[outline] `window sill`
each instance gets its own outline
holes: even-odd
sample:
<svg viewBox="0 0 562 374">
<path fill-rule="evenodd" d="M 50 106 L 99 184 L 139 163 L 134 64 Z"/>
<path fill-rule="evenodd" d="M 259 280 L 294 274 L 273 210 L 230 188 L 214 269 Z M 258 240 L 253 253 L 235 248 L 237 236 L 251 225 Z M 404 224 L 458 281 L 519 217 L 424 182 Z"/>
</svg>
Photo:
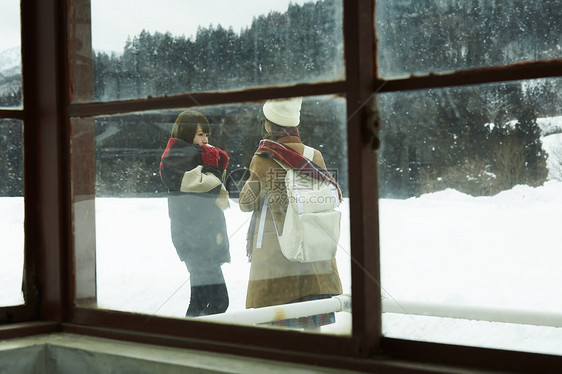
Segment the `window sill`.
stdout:
<svg viewBox="0 0 562 374">
<path fill-rule="evenodd" d="M 159 373 L 213 373 L 283 373 L 295 371 L 302 373 L 342 373 L 341 370 L 263 360 L 183 349 L 162 347 L 144 344 L 132 343 L 65 333 L 55 333 L 7 340 L 0 343 L 0 367 L 8 372 L 45 373 L 93 373 L 104 372 L 110 368 L 112 372 Z"/>
</svg>

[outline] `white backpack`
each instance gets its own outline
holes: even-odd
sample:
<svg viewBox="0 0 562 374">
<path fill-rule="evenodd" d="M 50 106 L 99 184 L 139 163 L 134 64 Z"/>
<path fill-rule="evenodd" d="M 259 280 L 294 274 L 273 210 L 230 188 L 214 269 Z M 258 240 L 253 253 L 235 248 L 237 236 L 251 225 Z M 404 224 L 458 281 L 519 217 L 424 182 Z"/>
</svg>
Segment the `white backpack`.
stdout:
<svg viewBox="0 0 562 374">
<path fill-rule="evenodd" d="M 341 212 L 335 210 L 339 205 L 338 192 L 333 184 L 315 179 L 289 167 L 282 163 L 278 162 L 286 171 L 285 181 L 287 189 L 288 206 L 283 227 L 283 234 L 279 235 L 275 221 L 273 220 L 282 252 L 287 259 L 291 261 L 304 263 L 330 260 L 334 258 L 337 250 L 340 233 Z M 268 205 L 266 195 L 260 219 L 257 248 L 261 247 L 261 239 L 266 212 Z M 305 145 L 303 157 L 312 160 L 314 149 Z"/>
</svg>

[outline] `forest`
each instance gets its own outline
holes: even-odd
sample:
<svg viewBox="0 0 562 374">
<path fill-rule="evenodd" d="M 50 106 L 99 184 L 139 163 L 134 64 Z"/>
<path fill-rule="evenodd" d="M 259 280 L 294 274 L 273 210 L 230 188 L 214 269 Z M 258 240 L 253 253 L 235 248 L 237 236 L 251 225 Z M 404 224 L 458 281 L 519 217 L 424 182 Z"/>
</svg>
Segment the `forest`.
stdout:
<svg viewBox="0 0 562 374">
<path fill-rule="evenodd" d="M 537 118 L 560 115 L 561 79 L 545 79 L 529 82 L 510 82 L 506 84 L 458 87 L 376 95 L 381 124 L 379 153 L 380 197 L 405 198 L 448 188 L 475 195 L 492 195 L 518 184 L 541 185 L 547 178 L 546 159 Z M 145 31 L 130 37 L 120 54 L 93 50 L 93 101 L 104 101 L 181 94 L 204 91 L 231 90 L 268 85 L 288 85 L 297 83 L 342 80 L 345 76 L 342 31 L 342 14 L 340 1 L 321 0 L 300 5 L 291 4 L 285 13 L 274 12 L 254 18 L 251 25 L 237 33 L 220 25 L 200 27 L 194 38 Z M 395 77 L 554 57 L 560 57 L 562 7 L 558 1 L 528 2 L 514 1 L 509 8 L 501 1 L 462 0 L 378 2 L 377 33 L 379 52 L 379 75 Z M 159 160 L 178 110 L 95 118 L 96 193 L 101 196 L 155 195 L 166 191 L 158 176 Z M 303 104 L 301 135 L 304 141 L 321 150 L 328 167 L 336 174 L 346 195 L 348 182 L 347 150 L 345 100 L 337 97 L 310 97 Z M 212 139 L 230 154 L 229 187 L 234 193 L 260 138 L 260 103 L 241 103 L 237 105 L 203 108 L 213 127 Z M 20 196 L 23 192 L 20 122 L 3 121 L 0 139 L 0 196 Z M 0 97 L 0 105 L 9 106 L 21 96 L 21 91 Z"/>
</svg>

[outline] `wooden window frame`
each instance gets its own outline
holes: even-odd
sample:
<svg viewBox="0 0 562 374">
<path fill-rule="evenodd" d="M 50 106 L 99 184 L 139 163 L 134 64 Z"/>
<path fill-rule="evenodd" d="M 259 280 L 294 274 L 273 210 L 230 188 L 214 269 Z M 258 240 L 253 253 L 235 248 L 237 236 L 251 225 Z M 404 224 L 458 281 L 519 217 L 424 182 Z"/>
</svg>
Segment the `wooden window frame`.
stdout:
<svg viewBox="0 0 562 374">
<path fill-rule="evenodd" d="M 16 118 L 24 121 L 25 165 L 25 265 L 26 305 L 0 308 L 0 316 L 9 322 L 0 326 L 0 339 L 60 331 L 175 347 L 197 349 L 277 360 L 379 373 L 478 372 L 485 370 L 500 370 L 512 372 L 562 372 L 562 357 L 557 356 L 385 338 L 381 333 L 381 287 L 373 287 L 373 280 L 380 280 L 378 232 L 374 223 L 378 222 L 377 164 L 376 153 L 378 123 L 372 100 L 376 93 L 477 84 L 562 76 L 562 60 L 524 63 L 507 66 L 472 69 L 443 74 L 388 81 L 376 77 L 376 47 L 374 33 L 374 0 L 344 0 L 344 32 L 346 76 L 342 82 L 297 85 L 288 87 L 263 87 L 231 92 L 197 94 L 100 103 L 72 104 L 70 98 L 67 22 L 70 0 L 21 1 L 24 110 L 0 110 L 0 118 Z M 225 104 L 299 95 L 335 95 L 343 95 L 347 100 L 348 123 L 347 127 L 349 168 L 353 307 L 352 336 L 346 337 L 207 323 L 77 307 L 73 304 L 75 290 L 70 168 L 70 117 L 192 106 L 193 98 L 201 105 Z"/>
</svg>

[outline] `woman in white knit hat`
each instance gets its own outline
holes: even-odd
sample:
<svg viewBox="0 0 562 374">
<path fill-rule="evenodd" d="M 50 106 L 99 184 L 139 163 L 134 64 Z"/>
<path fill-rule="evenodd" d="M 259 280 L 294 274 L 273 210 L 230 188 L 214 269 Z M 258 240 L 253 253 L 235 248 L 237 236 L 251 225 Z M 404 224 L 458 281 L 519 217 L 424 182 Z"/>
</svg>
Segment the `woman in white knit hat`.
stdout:
<svg viewBox="0 0 562 374">
<path fill-rule="evenodd" d="M 274 159 L 281 157 L 286 162 L 307 160 L 302 157 L 305 147 L 300 138 L 298 127 L 300 123 L 300 113 L 302 98 L 268 100 L 263 107 L 265 135 L 251 161 L 250 168 L 250 176 L 240 194 L 239 203 L 242 211 L 253 211 L 253 222 L 248 233 L 248 255 L 251 260 L 250 278 L 248 284 L 246 308 L 256 308 L 324 298 L 343 293 L 335 259 L 325 261 L 304 263 L 289 261 L 281 252 L 277 236 L 283 232 L 283 224 L 287 207 L 287 196 L 285 182 L 286 171 Z M 271 325 L 307 329 L 319 329 L 320 326 L 335 322 L 334 312 L 318 315 L 272 322 Z M 310 161 L 325 171 L 325 164 L 321 153 L 314 149 L 313 156 Z M 264 222 L 257 222 L 262 215 L 261 209 L 266 210 Z M 263 202 L 267 197 L 269 206 L 265 208 Z"/>
</svg>

